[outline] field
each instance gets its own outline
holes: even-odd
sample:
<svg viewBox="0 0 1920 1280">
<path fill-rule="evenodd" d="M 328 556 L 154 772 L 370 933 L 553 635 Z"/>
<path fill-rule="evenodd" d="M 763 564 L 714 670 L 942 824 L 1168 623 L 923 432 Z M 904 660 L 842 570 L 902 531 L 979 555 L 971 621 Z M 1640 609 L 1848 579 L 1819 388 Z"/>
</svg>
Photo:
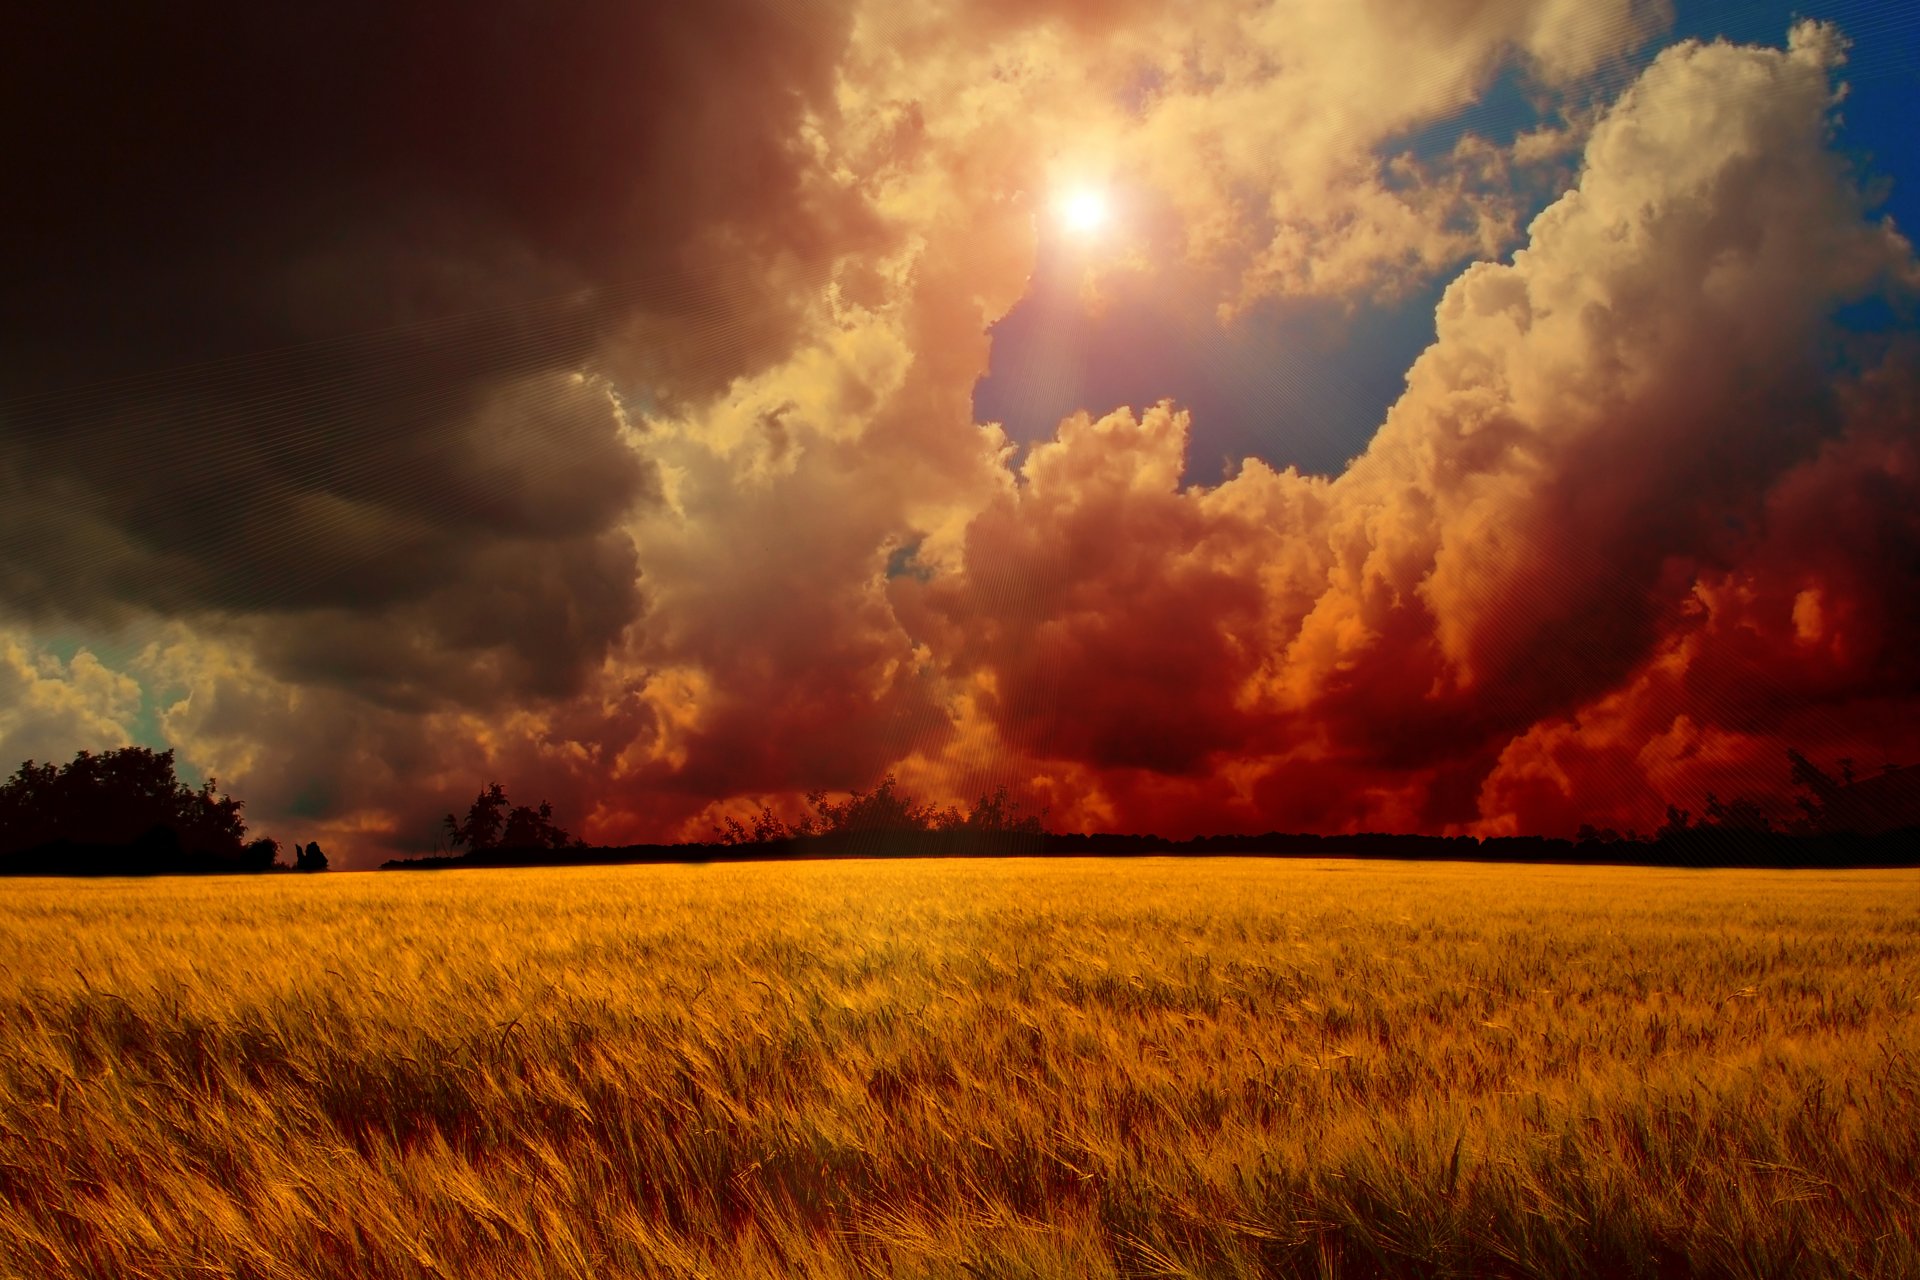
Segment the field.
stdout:
<svg viewBox="0 0 1920 1280">
<path fill-rule="evenodd" d="M 1811 873 L 1149 859 L 826 863 L 0 884 L 0 1277 L 565 1277 L 1920 1276 L 1920 872 Z"/>
</svg>

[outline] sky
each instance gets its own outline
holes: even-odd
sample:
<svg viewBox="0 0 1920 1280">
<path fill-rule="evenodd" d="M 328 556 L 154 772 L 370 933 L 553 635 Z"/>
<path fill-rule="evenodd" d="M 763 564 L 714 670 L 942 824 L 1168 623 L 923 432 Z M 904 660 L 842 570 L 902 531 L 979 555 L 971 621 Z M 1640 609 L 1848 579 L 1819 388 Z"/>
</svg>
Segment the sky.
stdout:
<svg viewBox="0 0 1920 1280">
<path fill-rule="evenodd" d="M 705 837 L 719 821 L 896 778 L 916 798 L 962 805 L 1002 785 L 1059 830 L 1545 833 L 1655 827 L 1668 807 L 1750 795 L 1785 816 L 1790 745 L 1825 763 L 1920 764 L 1920 258 L 1920 40 L 1898 6 L 1617 0 L 1208 0 L 1176 7 L 1129 0 L 718 0 L 698 6 L 344 0 L 328 7 L 47 5 L 0 42 L 0 238 L 0 763 L 146 743 L 243 799 L 256 832 L 322 843 L 348 866 L 431 849 L 440 817 L 495 779 L 595 843 Z"/>
</svg>

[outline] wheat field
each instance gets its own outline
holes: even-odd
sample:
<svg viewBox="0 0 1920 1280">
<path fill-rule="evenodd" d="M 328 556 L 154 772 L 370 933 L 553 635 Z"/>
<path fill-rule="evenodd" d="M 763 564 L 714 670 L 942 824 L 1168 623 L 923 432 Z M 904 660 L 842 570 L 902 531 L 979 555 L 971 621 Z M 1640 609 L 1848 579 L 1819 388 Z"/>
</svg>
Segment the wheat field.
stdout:
<svg viewBox="0 0 1920 1280">
<path fill-rule="evenodd" d="M 1786 873 L 1258 860 L 849 862 L 0 884 L 0 1275 L 12 1277 L 589 1277 L 1920 1276 L 1920 872 Z"/>
</svg>

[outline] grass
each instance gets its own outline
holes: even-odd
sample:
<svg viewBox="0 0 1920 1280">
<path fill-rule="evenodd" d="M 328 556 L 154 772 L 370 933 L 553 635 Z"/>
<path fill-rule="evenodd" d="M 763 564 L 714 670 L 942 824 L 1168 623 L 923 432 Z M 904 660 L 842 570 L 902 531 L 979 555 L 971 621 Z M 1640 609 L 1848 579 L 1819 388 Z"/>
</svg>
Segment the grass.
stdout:
<svg viewBox="0 0 1920 1280">
<path fill-rule="evenodd" d="M 0 886 L 0 1277 L 597 1277 L 1920 1276 L 1920 874 L 1741 872 L 1233 860 L 1029 861 L 774 864 L 97 882 L 21 881 Z"/>
</svg>

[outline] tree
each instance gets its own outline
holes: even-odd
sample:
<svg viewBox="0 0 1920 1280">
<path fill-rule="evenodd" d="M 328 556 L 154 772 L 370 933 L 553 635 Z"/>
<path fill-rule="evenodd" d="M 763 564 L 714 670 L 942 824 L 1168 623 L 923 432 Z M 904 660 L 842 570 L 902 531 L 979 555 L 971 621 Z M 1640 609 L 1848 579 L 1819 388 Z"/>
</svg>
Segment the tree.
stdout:
<svg viewBox="0 0 1920 1280">
<path fill-rule="evenodd" d="M 1709 790 L 1706 799 L 1706 813 L 1702 826 L 1728 831 L 1745 832 L 1765 832 L 1771 830 L 1771 822 L 1759 802 L 1750 797 L 1738 797 L 1724 804 Z"/>
<path fill-rule="evenodd" d="M 1011 799 L 1007 788 L 1003 784 L 993 792 L 982 796 L 972 809 L 958 825 L 963 830 L 987 833 L 1004 833 L 1038 835 L 1044 830 L 1044 807 L 1038 814 L 1022 815 L 1020 802 Z"/>
<path fill-rule="evenodd" d="M 504 822 L 503 811 L 509 807 L 502 785 L 496 782 L 485 785 L 469 808 L 465 823 L 459 822 L 451 812 L 444 819 L 450 846 L 457 848 L 463 845 L 474 851 L 496 848 Z"/>
<path fill-rule="evenodd" d="M 449 812 L 444 819 L 449 845 L 457 849 L 463 845 L 473 852 L 482 852 L 498 849 L 560 849 L 576 843 L 566 831 L 554 823 L 552 806 L 544 800 L 537 806 L 513 806 L 500 783 L 494 782 L 484 786 L 471 805 L 464 823 Z"/>
<path fill-rule="evenodd" d="M 1826 826 L 1828 809 L 1840 799 L 1842 786 L 1796 749 L 1788 748 L 1786 753 L 1790 761 L 1792 782 L 1812 795 L 1796 797 L 1794 802 L 1804 813 L 1804 825 L 1811 830 L 1820 830 Z"/>
<path fill-rule="evenodd" d="M 319 872 L 328 870 L 329 860 L 317 842 L 310 842 L 303 848 L 296 846 L 295 870 L 301 872 Z"/>
<path fill-rule="evenodd" d="M 764 805 L 750 825 L 729 814 L 713 827 L 715 843 L 732 846 L 764 844 L 787 839 L 859 833 L 915 833 L 930 832 L 1036 836 L 1043 833 L 1044 808 L 1039 814 L 1024 814 L 1005 786 L 982 796 L 970 811 L 919 803 L 900 793 L 897 779 L 889 773 L 871 791 L 853 790 L 844 801 L 829 801 L 823 791 L 807 793 L 808 812 L 789 826 Z"/>
<path fill-rule="evenodd" d="M 554 824 L 551 804 L 543 800 L 537 807 L 515 806 L 509 811 L 501 837 L 501 846 L 513 848 L 561 849 L 572 843 L 569 833 Z"/>
<path fill-rule="evenodd" d="M 1021 814 L 1021 806 L 1004 786 L 982 796 L 969 812 L 952 806 L 942 809 L 931 803 L 920 803 L 900 792 L 897 778 L 889 773 L 871 790 L 852 790 L 844 800 L 830 801 L 823 791 L 808 792 L 806 799 L 810 811 L 791 825 L 781 822 L 764 805 L 750 827 L 731 815 L 714 827 L 716 842 L 729 845 L 760 844 L 782 839 L 865 833 L 965 832 L 979 834 L 1042 834 L 1044 814 Z"/>
<path fill-rule="evenodd" d="M 853 790 L 845 801 L 829 802 L 823 792 L 808 792 L 807 800 L 814 813 L 801 820 L 805 830 L 796 829 L 796 834 L 839 834 L 843 833 L 921 831 L 931 830 L 942 815 L 931 805 L 922 805 L 899 793 L 896 776 L 888 773 L 872 791 Z"/>
<path fill-rule="evenodd" d="M 723 819 L 723 824 L 714 824 L 714 843 L 733 846 L 770 843 L 790 838 L 795 833 L 764 804 L 750 827 L 731 814 Z"/>
<path fill-rule="evenodd" d="M 182 855 L 210 857 L 239 866 L 251 864 L 243 849 L 246 825 L 241 815 L 244 803 L 218 792 L 218 781 L 210 776 L 198 790 L 183 784 L 175 775 L 174 752 L 131 746 L 98 754 L 82 751 L 65 767 L 26 761 L 0 788 L 0 852 L 14 852 L 54 845 L 134 848 L 177 859 Z"/>
</svg>

